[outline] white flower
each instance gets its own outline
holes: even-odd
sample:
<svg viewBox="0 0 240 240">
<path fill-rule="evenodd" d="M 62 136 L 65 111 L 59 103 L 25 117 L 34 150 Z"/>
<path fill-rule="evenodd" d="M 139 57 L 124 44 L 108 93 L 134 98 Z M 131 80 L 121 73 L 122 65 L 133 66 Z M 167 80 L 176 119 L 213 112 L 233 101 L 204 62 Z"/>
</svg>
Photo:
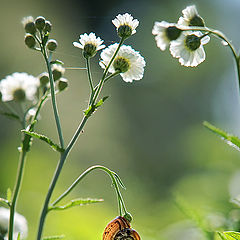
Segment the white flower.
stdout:
<svg viewBox="0 0 240 240">
<path fill-rule="evenodd" d="M 182 12 L 183 16 L 179 18 L 178 23 L 178 25 L 189 26 L 195 26 L 204 27 L 205 25 L 203 18 L 198 14 L 197 10 L 195 5 L 194 5 L 186 7 Z"/>
<path fill-rule="evenodd" d="M 115 19 L 111 22 L 116 26 L 118 33 L 119 36 L 122 37 L 126 38 L 136 33 L 136 30 L 135 30 L 139 24 L 139 22 L 137 19 L 133 19 L 133 18 L 131 15 L 131 14 L 126 13 L 122 15 L 121 14 L 117 15 Z"/>
<path fill-rule="evenodd" d="M 194 67 L 196 66 L 205 60 L 205 53 L 204 49 L 202 45 L 208 43 L 210 39 L 209 36 L 204 36 L 199 32 L 183 32 L 183 33 L 176 41 L 172 41 L 170 45 L 170 51 L 173 57 L 179 58 L 179 62 L 183 65 L 189 67 Z"/>
<path fill-rule="evenodd" d="M 93 57 L 96 53 L 97 51 L 102 49 L 105 48 L 105 45 L 101 45 L 103 42 L 100 37 L 96 37 L 95 33 L 90 33 L 89 35 L 86 33 L 81 35 L 80 36 L 79 42 L 73 42 L 73 45 L 78 48 L 83 49 L 84 51 L 83 53 L 85 57 Z"/>
<path fill-rule="evenodd" d="M 155 37 L 156 42 L 158 47 L 163 51 L 167 48 L 170 42 L 177 39 L 180 35 L 182 31 L 176 27 L 176 24 L 165 22 L 167 21 L 163 21 L 159 22 L 155 22 L 152 32 L 153 35 L 157 35 Z"/>
<path fill-rule="evenodd" d="M 131 82 L 134 80 L 138 80 L 142 79 L 144 71 L 144 68 L 146 64 L 144 58 L 136 51 L 130 46 L 122 45 L 119 51 L 109 69 L 110 74 L 111 73 L 116 73 L 114 72 L 119 71 L 122 77 L 125 82 Z M 102 51 L 101 56 L 100 66 L 105 69 L 108 65 L 118 46 L 117 42 Z"/>
<path fill-rule="evenodd" d="M 17 240 L 18 233 L 20 233 L 20 239 L 24 239 L 26 238 L 28 234 L 28 230 L 27 221 L 24 216 L 21 215 L 17 213 L 15 213 L 14 220 L 14 226 L 13 239 L 16 240 Z M 3 239 L 6 240 L 8 239 L 7 234 L 8 236 L 8 225 L 9 221 L 10 213 L 9 209 L 2 207 L 0 207 L 0 237 L 1 235 L 5 238 Z"/>
<path fill-rule="evenodd" d="M 11 75 L 9 75 L 4 79 L 0 81 L 0 91 L 2 95 L 2 102 L 14 100 L 19 101 L 28 100 L 32 101 L 35 99 L 35 95 L 39 86 L 39 79 L 27 74 L 28 73 L 20 73 L 16 72 Z"/>
</svg>

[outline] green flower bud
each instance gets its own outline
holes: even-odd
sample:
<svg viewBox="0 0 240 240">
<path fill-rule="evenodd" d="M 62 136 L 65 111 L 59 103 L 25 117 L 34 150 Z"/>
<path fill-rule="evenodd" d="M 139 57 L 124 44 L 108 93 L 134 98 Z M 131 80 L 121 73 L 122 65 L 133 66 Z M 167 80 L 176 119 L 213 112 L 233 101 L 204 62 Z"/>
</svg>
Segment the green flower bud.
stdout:
<svg viewBox="0 0 240 240">
<path fill-rule="evenodd" d="M 29 17 L 25 17 L 22 21 L 22 22 L 24 26 L 24 30 L 25 28 L 26 33 L 31 33 L 29 34 L 35 35 L 36 31 L 36 28 L 33 17 L 31 16 L 27 16 Z"/>
<path fill-rule="evenodd" d="M 50 21 L 46 21 L 45 23 L 45 27 L 43 31 L 46 33 L 49 32 L 51 32 L 52 26 L 51 22 Z"/>
<path fill-rule="evenodd" d="M 54 81 L 59 80 L 62 76 L 64 74 L 65 70 L 60 64 L 53 64 L 52 67 L 52 72 Z"/>
<path fill-rule="evenodd" d="M 123 57 L 118 57 L 114 60 L 113 64 L 113 68 L 114 66 L 115 71 L 119 71 L 121 73 L 127 72 L 130 66 L 130 64 L 128 60 L 129 59 L 127 59 Z"/>
<path fill-rule="evenodd" d="M 53 39 L 52 39 L 48 40 L 48 41 L 46 46 L 49 51 L 55 51 L 57 47 L 57 41 Z"/>
<path fill-rule="evenodd" d="M 26 97 L 25 91 L 23 89 L 19 88 L 20 89 L 16 89 L 13 94 L 13 99 L 16 101 L 24 101 Z"/>
<path fill-rule="evenodd" d="M 45 86 L 49 81 L 49 77 L 48 73 L 44 72 L 45 73 L 41 73 L 38 77 L 41 84 L 41 86 Z"/>
<path fill-rule="evenodd" d="M 118 30 L 118 34 L 120 38 L 124 38 L 125 39 L 131 36 L 132 34 L 132 28 L 130 26 L 126 25 L 123 25 L 119 26 Z"/>
<path fill-rule="evenodd" d="M 45 25 L 45 18 L 41 16 L 40 16 L 36 18 L 35 21 L 35 25 L 38 30 L 41 31 L 44 29 Z"/>
<path fill-rule="evenodd" d="M 60 78 L 58 82 L 57 88 L 58 86 L 59 91 L 62 91 L 68 87 L 68 80 L 64 78 Z"/>
<path fill-rule="evenodd" d="M 36 45 L 36 41 L 34 37 L 30 34 L 26 34 L 25 37 L 25 39 L 24 40 L 26 45 L 30 48 L 34 48 Z"/>
<path fill-rule="evenodd" d="M 86 58 L 90 58 L 95 56 L 97 51 L 96 50 L 96 46 L 90 43 L 88 43 L 84 45 L 83 54 L 84 57 Z"/>
</svg>

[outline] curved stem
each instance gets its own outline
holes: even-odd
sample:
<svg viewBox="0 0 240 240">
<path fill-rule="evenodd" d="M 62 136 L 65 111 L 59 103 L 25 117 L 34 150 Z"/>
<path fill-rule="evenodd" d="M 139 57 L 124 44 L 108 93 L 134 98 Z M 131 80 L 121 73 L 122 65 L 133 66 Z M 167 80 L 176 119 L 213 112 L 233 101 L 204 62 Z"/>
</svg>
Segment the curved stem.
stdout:
<svg viewBox="0 0 240 240">
<path fill-rule="evenodd" d="M 227 47 L 228 45 L 233 55 L 234 59 L 237 69 L 237 75 L 239 87 L 239 92 L 240 90 L 240 70 L 239 61 L 239 57 L 234 47 L 225 35 L 221 32 L 220 31 L 205 27 L 191 27 L 185 28 L 180 27 L 179 29 L 181 29 L 183 31 L 190 31 L 188 30 L 197 31 L 202 31 L 210 33 L 218 37 L 227 43 Z"/>
<path fill-rule="evenodd" d="M 55 92 L 54 82 L 51 67 L 50 62 L 52 53 L 50 53 L 49 59 L 47 56 L 46 51 L 44 47 L 42 47 L 42 53 L 44 57 L 47 66 L 48 74 L 49 72 L 50 87 L 51 95 L 52 105 L 54 113 L 55 121 L 56 121 L 57 129 L 59 137 L 60 145 L 63 149 L 64 147 L 64 142 L 61 127 L 58 111 L 57 106 Z"/>
<path fill-rule="evenodd" d="M 51 205 L 54 206 L 70 193 L 79 182 L 87 175 L 94 170 L 99 169 L 107 173 L 110 177 L 115 188 L 118 200 L 120 215 L 122 215 L 122 211 L 121 206 L 122 206 L 125 213 L 127 212 L 123 199 L 123 198 L 120 192 L 119 187 L 114 175 L 113 171 L 103 166 L 99 165 L 94 165 L 96 166 L 93 166 L 84 171 L 72 184 L 65 192 L 54 201 Z"/>
<path fill-rule="evenodd" d="M 11 240 L 13 239 L 13 234 L 14 218 L 15 210 L 18 197 L 19 192 L 21 187 L 22 180 L 24 169 L 25 161 L 26 157 L 26 153 L 28 153 L 24 150 L 21 150 L 21 152 L 19 158 L 19 163 L 17 177 L 14 190 L 11 204 L 10 209 L 9 229 L 8 235 L 8 239 Z"/>
</svg>

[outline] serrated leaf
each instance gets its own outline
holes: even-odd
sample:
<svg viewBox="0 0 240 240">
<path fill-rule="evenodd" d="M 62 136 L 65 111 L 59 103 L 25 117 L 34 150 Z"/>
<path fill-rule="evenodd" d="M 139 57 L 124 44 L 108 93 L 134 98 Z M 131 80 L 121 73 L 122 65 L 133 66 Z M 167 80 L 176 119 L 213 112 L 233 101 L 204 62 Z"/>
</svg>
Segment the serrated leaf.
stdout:
<svg viewBox="0 0 240 240">
<path fill-rule="evenodd" d="M 233 147 L 239 151 L 240 151 L 240 139 L 236 136 L 230 134 L 226 132 L 221 129 L 216 127 L 208 122 L 204 121 L 203 124 L 204 126 L 221 137 L 221 139 L 222 139 L 229 145 Z"/>
<path fill-rule="evenodd" d="M 225 231 L 227 232 L 223 232 L 219 233 L 225 238 L 223 239 L 230 240 L 240 240 L 240 234 L 239 232 L 229 231 Z"/>
<path fill-rule="evenodd" d="M 109 96 L 106 96 L 104 97 L 97 102 L 95 106 L 97 108 L 101 106 L 105 101 L 106 100 L 107 100 Z"/>
<path fill-rule="evenodd" d="M 44 135 L 36 133 L 37 132 L 32 132 L 25 130 L 23 130 L 21 131 L 28 135 L 32 137 L 34 137 L 43 141 L 50 145 L 52 148 L 53 149 L 56 151 L 60 152 L 64 152 L 64 149 L 59 146 L 52 141 L 51 139 Z"/>
<path fill-rule="evenodd" d="M 56 60 L 50 62 L 50 64 L 59 64 L 63 65 L 65 63 L 60 60 L 56 59 Z"/>
<path fill-rule="evenodd" d="M 85 199 L 76 199 L 72 200 L 68 203 L 66 205 L 60 206 L 52 206 L 49 208 L 49 212 L 51 210 L 63 210 L 73 207 L 77 206 L 81 206 L 90 204 L 103 202 L 103 199 L 94 199 L 89 198 Z"/>
<path fill-rule="evenodd" d="M 220 232 L 217 232 L 221 239 L 223 240 L 227 240 L 225 236 Z"/>
<path fill-rule="evenodd" d="M 10 208 L 10 204 L 8 200 L 6 199 L 0 198 L 0 203 L 3 203 L 9 206 Z"/>
<path fill-rule="evenodd" d="M 42 240 L 53 240 L 62 239 L 66 236 L 64 235 L 61 235 L 57 236 L 53 236 L 43 237 Z"/>
<path fill-rule="evenodd" d="M 10 188 L 8 188 L 7 191 L 7 200 L 10 204 L 11 202 L 12 196 L 12 192 Z"/>
</svg>

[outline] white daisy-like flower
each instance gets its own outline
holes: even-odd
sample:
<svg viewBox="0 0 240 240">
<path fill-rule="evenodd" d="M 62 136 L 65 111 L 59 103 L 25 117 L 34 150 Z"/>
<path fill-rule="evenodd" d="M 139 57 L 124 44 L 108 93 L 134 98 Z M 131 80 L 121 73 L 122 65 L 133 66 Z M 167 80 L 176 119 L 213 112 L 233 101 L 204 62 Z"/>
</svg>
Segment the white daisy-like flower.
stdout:
<svg viewBox="0 0 240 240">
<path fill-rule="evenodd" d="M 189 67 L 194 67 L 196 66 L 205 60 L 205 52 L 203 46 L 204 45 L 209 42 L 210 38 L 209 36 L 205 36 L 201 34 L 203 33 L 197 32 L 189 32 L 185 31 L 176 41 L 172 41 L 170 45 L 170 51 L 173 57 L 179 58 L 179 62 L 183 65 Z"/>
<path fill-rule="evenodd" d="M 199 15 L 195 5 L 194 5 L 186 7 L 182 12 L 183 16 L 179 18 L 178 23 L 178 25 L 187 26 L 195 26 L 204 27 L 205 25 L 203 18 Z"/>
<path fill-rule="evenodd" d="M 20 239 L 24 239 L 26 238 L 28 234 L 28 230 L 27 221 L 24 216 L 21 215 L 17 213 L 15 213 L 14 220 L 14 226 L 13 239 L 16 240 L 17 240 L 18 235 L 20 232 Z M 10 213 L 9 209 L 2 207 L 0 207 L 0 236 L 4 237 L 4 240 L 7 240 L 8 238 L 8 225 L 9 221 Z"/>
<path fill-rule="evenodd" d="M 135 30 L 139 24 L 139 22 L 137 19 L 133 19 L 133 18 L 131 15 L 131 14 L 126 13 L 122 15 L 121 14 L 117 15 L 115 19 L 111 22 L 116 26 L 117 30 L 119 36 L 123 38 L 126 38 L 136 33 L 136 30 Z"/>
<path fill-rule="evenodd" d="M 110 74 L 111 73 L 120 72 L 120 74 L 125 82 L 131 82 L 134 80 L 139 80 L 143 78 L 144 68 L 146 64 L 144 58 L 136 51 L 130 46 L 122 45 L 119 50 L 114 60 L 109 69 Z M 101 59 L 100 63 L 99 63 L 102 68 L 106 68 L 108 65 L 118 46 L 117 42 L 102 51 L 101 55 Z"/>
<path fill-rule="evenodd" d="M 105 48 L 105 45 L 102 45 L 103 41 L 100 37 L 96 37 L 95 33 L 90 33 L 89 35 L 86 33 L 81 35 L 80 36 L 79 42 L 73 42 L 73 45 L 78 48 L 83 49 L 83 53 L 84 57 L 91 57 L 95 56 L 95 55 L 97 51 L 102 49 Z"/>
<path fill-rule="evenodd" d="M 155 22 L 152 32 L 153 35 L 157 35 L 155 37 L 156 42 L 158 47 L 163 51 L 168 47 L 171 41 L 175 40 L 180 36 L 182 31 L 176 27 L 176 24 L 165 22 L 167 21 L 163 21 L 159 22 Z"/>
<path fill-rule="evenodd" d="M 4 79 L 0 81 L 0 91 L 2 95 L 2 101 L 4 102 L 13 100 L 20 101 L 28 100 L 33 101 L 37 92 L 38 88 L 40 84 L 39 79 L 33 76 L 26 73 L 20 73 L 16 72 L 11 75 L 9 75 Z"/>
</svg>

